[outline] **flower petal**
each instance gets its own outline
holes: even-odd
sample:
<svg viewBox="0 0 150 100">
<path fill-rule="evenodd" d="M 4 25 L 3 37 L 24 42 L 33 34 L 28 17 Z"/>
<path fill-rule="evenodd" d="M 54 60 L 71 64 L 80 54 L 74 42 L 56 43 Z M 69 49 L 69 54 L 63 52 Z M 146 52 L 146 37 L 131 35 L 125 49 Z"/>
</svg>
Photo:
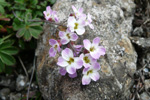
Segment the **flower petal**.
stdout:
<svg viewBox="0 0 150 100">
<path fill-rule="evenodd" d="M 88 68 L 84 68 L 82 74 L 87 74 L 87 73 L 90 68 L 89 66 Z"/>
<path fill-rule="evenodd" d="M 100 64 L 97 62 L 96 62 L 92 64 L 94 71 L 96 71 L 100 70 Z"/>
<path fill-rule="evenodd" d="M 83 62 L 79 57 L 76 57 L 75 60 L 74 66 L 77 70 L 78 69 L 82 68 Z"/>
<path fill-rule="evenodd" d="M 62 51 L 62 56 L 65 60 L 69 61 L 70 57 L 74 58 L 73 57 L 73 53 L 71 49 L 67 48 Z"/>
<path fill-rule="evenodd" d="M 94 47 L 95 45 L 97 47 L 99 45 L 100 39 L 101 38 L 97 37 L 93 39 L 93 43 L 92 43 Z"/>
<path fill-rule="evenodd" d="M 55 57 L 55 56 L 57 52 L 52 46 L 49 51 L 49 56 L 51 57 Z"/>
<path fill-rule="evenodd" d="M 94 26 L 91 24 L 89 24 L 89 27 L 92 29 L 94 29 Z"/>
<path fill-rule="evenodd" d="M 87 68 L 89 68 L 91 66 L 88 62 L 88 64 L 84 63 L 84 67 Z"/>
<path fill-rule="evenodd" d="M 91 17 L 92 17 L 88 12 L 88 20 L 91 24 L 92 20 Z"/>
<path fill-rule="evenodd" d="M 106 51 L 106 50 L 103 46 L 99 46 L 99 51 L 101 56 L 102 54 L 102 56 L 105 55 Z"/>
<path fill-rule="evenodd" d="M 100 77 L 99 73 L 97 72 L 93 72 L 95 73 L 90 74 L 90 78 L 95 81 L 97 81 Z"/>
<path fill-rule="evenodd" d="M 72 30 L 71 29 L 73 28 L 74 29 L 75 24 L 74 24 L 76 21 L 75 17 L 69 17 L 68 19 L 68 23 L 67 28 L 68 26 L 72 32 Z M 72 27 L 72 28 L 71 28 L 71 27 Z"/>
<path fill-rule="evenodd" d="M 66 60 L 61 57 L 59 57 L 58 60 L 57 65 L 61 66 L 62 67 L 68 66 L 68 64 Z"/>
<path fill-rule="evenodd" d="M 83 27 L 79 27 L 79 28 L 74 31 L 76 31 L 78 35 L 83 35 L 85 31 L 85 28 Z"/>
<path fill-rule="evenodd" d="M 83 46 L 84 45 L 73 45 L 73 46 L 77 52 L 80 52 L 82 50 Z"/>
<path fill-rule="evenodd" d="M 54 19 L 57 24 L 59 21 L 57 16 L 54 16 Z"/>
<path fill-rule="evenodd" d="M 99 59 L 100 55 L 100 51 L 96 50 L 94 52 L 90 52 L 90 55 L 95 59 Z"/>
<path fill-rule="evenodd" d="M 59 31 L 59 36 L 60 38 L 64 38 L 64 37 L 66 33 L 67 32 Z"/>
<path fill-rule="evenodd" d="M 79 8 L 78 12 L 79 11 L 81 14 L 83 12 L 83 8 Z"/>
<path fill-rule="evenodd" d="M 64 45 L 68 43 L 70 40 L 66 38 L 62 38 L 64 39 L 61 39 L 61 43 Z"/>
<path fill-rule="evenodd" d="M 71 78 L 73 78 L 77 77 L 77 73 L 73 73 L 75 74 L 69 74 L 70 79 Z"/>
<path fill-rule="evenodd" d="M 50 39 L 49 42 L 50 45 L 52 46 L 58 43 L 57 42 L 55 39 Z"/>
<path fill-rule="evenodd" d="M 91 81 L 90 77 L 86 75 L 85 74 L 82 78 L 82 85 L 88 85 Z"/>
<path fill-rule="evenodd" d="M 51 12 L 52 11 L 50 6 L 47 6 L 46 9 L 47 12 Z"/>
<path fill-rule="evenodd" d="M 44 16 L 46 16 L 47 12 L 45 11 L 43 11 Z"/>
<path fill-rule="evenodd" d="M 78 38 L 78 36 L 74 33 L 72 33 L 71 36 L 70 40 L 72 41 L 76 41 Z"/>
<path fill-rule="evenodd" d="M 61 68 L 59 71 L 62 76 L 63 76 L 67 73 L 65 68 Z"/>
<path fill-rule="evenodd" d="M 66 69 L 69 74 L 74 74 L 76 72 L 76 68 L 72 66 L 67 66 Z"/>
<path fill-rule="evenodd" d="M 83 40 L 84 47 L 88 50 L 89 50 L 91 46 L 91 42 L 87 39 Z"/>
<path fill-rule="evenodd" d="M 74 8 L 76 7 L 72 5 L 72 8 L 75 13 L 78 12 L 76 8 Z"/>
<path fill-rule="evenodd" d="M 57 46 L 57 51 L 60 52 L 61 50 L 60 46 L 58 45 L 57 44 L 58 48 Z"/>
</svg>

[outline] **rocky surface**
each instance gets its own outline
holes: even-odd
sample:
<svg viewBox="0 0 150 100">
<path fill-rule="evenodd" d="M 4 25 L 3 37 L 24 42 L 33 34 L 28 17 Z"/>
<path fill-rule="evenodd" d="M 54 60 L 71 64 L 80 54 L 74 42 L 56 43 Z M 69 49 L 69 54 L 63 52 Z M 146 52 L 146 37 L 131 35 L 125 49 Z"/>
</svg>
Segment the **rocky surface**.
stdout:
<svg viewBox="0 0 150 100">
<path fill-rule="evenodd" d="M 106 56 L 99 58 L 99 62 L 101 66 L 101 71 L 99 71 L 101 78 L 96 82 L 92 82 L 86 86 L 82 86 L 81 81 L 82 76 L 81 73 L 82 72 L 78 73 L 78 77 L 74 79 L 71 79 L 67 76 L 61 76 L 59 73 L 59 68 L 56 64 L 59 54 L 54 58 L 50 58 L 48 54 L 49 47 L 49 39 L 54 38 L 58 39 L 57 33 L 58 33 L 57 29 L 64 30 L 64 28 L 59 26 L 59 27 L 51 25 L 45 23 L 44 29 L 45 31 L 41 37 L 38 42 L 38 46 L 36 51 L 37 61 L 37 73 L 39 86 L 43 96 L 45 100 L 105 100 L 103 99 L 110 100 L 124 100 L 129 99 L 130 92 L 130 88 L 133 83 L 133 81 L 130 76 L 133 76 L 136 70 L 137 55 L 133 47 L 129 38 L 132 30 L 133 10 L 135 6 L 131 0 L 97 0 L 96 2 L 92 0 L 60 0 L 54 5 L 53 9 L 57 11 L 60 22 L 61 23 L 68 18 L 69 14 L 73 12 L 71 8 L 71 4 L 78 8 L 83 7 L 85 13 L 89 13 L 93 16 L 93 20 L 94 20 L 93 24 L 96 29 L 92 30 L 87 27 L 85 33 L 83 37 L 88 39 L 93 40 L 93 38 L 97 36 L 101 38 L 102 44 L 106 49 Z M 78 43 L 82 44 L 82 41 L 78 41 Z M 51 36 L 52 33 L 55 36 Z"/>
</svg>

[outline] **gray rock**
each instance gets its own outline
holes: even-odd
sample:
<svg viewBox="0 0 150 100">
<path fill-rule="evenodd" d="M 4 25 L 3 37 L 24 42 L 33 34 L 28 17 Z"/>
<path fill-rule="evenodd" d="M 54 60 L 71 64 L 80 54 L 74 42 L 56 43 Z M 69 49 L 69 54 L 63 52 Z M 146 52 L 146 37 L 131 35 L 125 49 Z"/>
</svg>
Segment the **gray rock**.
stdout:
<svg viewBox="0 0 150 100">
<path fill-rule="evenodd" d="M 133 41 L 132 42 L 143 48 L 150 48 L 150 38 L 146 38 L 138 37 L 131 37 L 129 38 Z"/>
<path fill-rule="evenodd" d="M 27 77 L 22 75 L 18 75 L 17 79 L 16 80 L 16 90 L 19 91 L 25 88 L 27 83 L 28 79 Z"/>
<path fill-rule="evenodd" d="M 8 88 L 4 88 L 0 90 L 0 99 L 3 100 L 8 100 L 8 96 L 10 92 L 10 89 Z"/>
<path fill-rule="evenodd" d="M 149 89 L 150 87 L 150 79 L 144 81 L 145 87 L 145 89 Z"/>
<path fill-rule="evenodd" d="M 136 27 L 132 33 L 133 36 L 140 36 L 140 38 L 143 34 L 143 32 L 144 32 L 142 27 Z"/>
<path fill-rule="evenodd" d="M 9 100 L 21 100 L 21 93 L 16 93 L 18 94 L 12 93 L 10 93 L 9 98 Z"/>
<path fill-rule="evenodd" d="M 59 54 L 57 54 L 55 58 L 50 58 L 48 54 L 49 48 L 50 48 L 49 43 L 49 39 L 52 38 L 51 34 L 55 34 L 57 36 L 57 32 L 56 28 L 60 28 L 58 29 L 63 30 L 65 29 L 62 27 L 58 27 L 46 24 L 45 23 L 44 30 L 45 30 L 39 41 L 38 46 L 36 51 L 37 59 L 37 69 L 38 81 L 40 89 L 45 100 L 105 100 L 103 99 L 112 100 L 124 100 L 129 98 L 130 93 L 129 89 L 133 82 L 131 78 L 127 75 L 129 74 L 132 76 L 136 70 L 137 55 L 128 37 L 132 29 L 132 24 L 133 14 L 132 9 L 134 9 L 134 4 L 131 0 L 110 0 L 106 3 L 102 3 L 98 4 L 91 0 L 79 0 L 75 1 L 67 0 L 59 0 L 54 6 L 53 10 L 57 11 L 60 23 L 67 19 L 70 13 L 72 13 L 71 4 L 78 8 L 83 7 L 85 14 L 90 13 L 93 17 L 94 21 L 93 24 L 96 29 L 92 30 L 87 26 L 86 31 L 83 37 L 88 39 L 93 40 L 93 38 L 97 36 L 101 38 L 102 44 L 106 49 L 106 55 L 100 58 L 99 62 L 101 66 L 101 71 L 99 71 L 101 78 L 96 82 L 92 82 L 86 86 L 82 86 L 81 83 L 82 76 L 81 73 L 82 72 L 78 73 L 78 77 L 74 79 L 71 79 L 67 76 L 62 77 L 59 73 L 59 68 L 56 64 Z M 121 8 L 121 6 L 117 4 L 118 1 L 122 3 L 120 4 L 128 3 L 128 10 L 126 13 L 131 14 L 125 17 L 124 12 Z M 78 43 L 82 43 L 79 38 Z M 57 38 L 57 37 L 53 37 L 53 38 Z M 130 1 L 130 3 L 127 2 Z"/>
<path fill-rule="evenodd" d="M 15 90 L 14 84 L 15 86 L 15 81 L 13 79 L 15 78 L 12 76 L 0 76 L 0 86 L 8 87 L 12 90 Z"/>
<path fill-rule="evenodd" d="M 140 95 L 141 99 L 142 100 L 150 100 L 150 96 L 145 92 L 144 92 Z"/>
</svg>

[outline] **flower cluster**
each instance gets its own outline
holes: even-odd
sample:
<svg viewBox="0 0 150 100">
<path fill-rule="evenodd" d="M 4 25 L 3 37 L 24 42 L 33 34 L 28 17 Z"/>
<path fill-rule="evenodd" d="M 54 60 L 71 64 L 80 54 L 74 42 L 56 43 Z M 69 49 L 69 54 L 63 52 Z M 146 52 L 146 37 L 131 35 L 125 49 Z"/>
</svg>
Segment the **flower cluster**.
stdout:
<svg viewBox="0 0 150 100">
<path fill-rule="evenodd" d="M 103 46 L 99 46 L 100 40 L 100 38 L 98 37 L 94 38 L 92 42 L 92 44 L 90 40 L 86 39 L 83 40 L 83 45 L 75 45 L 75 41 L 82 35 L 85 33 L 85 27 L 89 27 L 94 30 L 94 26 L 92 24 L 92 19 L 90 14 L 84 14 L 82 8 L 78 9 L 76 9 L 73 5 L 72 8 L 74 12 L 75 13 L 70 14 L 70 15 L 67 21 L 67 27 L 66 31 L 59 31 L 59 36 L 60 40 L 56 40 L 52 39 L 49 40 L 49 45 L 50 43 L 51 47 L 49 51 L 49 56 L 54 58 L 57 52 L 61 52 L 61 56 L 58 59 L 57 65 L 61 67 L 60 70 L 60 74 L 64 76 L 65 75 L 68 73 L 69 75 L 69 77 L 74 78 L 77 76 L 77 70 L 81 69 L 83 70 L 82 72 L 83 76 L 82 79 L 82 83 L 83 85 L 87 85 L 92 81 L 90 80 L 97 81 L 100 77 L 99 73 L 98 71 L 100 70 L 100 66 L 98 62 L 97 61 L 100 57 L 105 55 L 105 49 Z M 56 22 L 58 22 L 58 19 L 56 15 L 56 12 L 51 10 L 50 6 L 49 6 L 45 9 L 47 10 L 43 12 L 45 16 L 46 20 L 52 20 Z M 61 46 L 63 46 L 63 44 L 66 48 L 63 50 L 61 50 Z"/>
<path fill-rule="evenodd" d="M 47 6 L 46 9 L 47 10 L 43 12 L 46 20 L 58 22 L 58 18 L 56 14 L 56 11 L 53 11 L 50 6 Z"/>
</svg>

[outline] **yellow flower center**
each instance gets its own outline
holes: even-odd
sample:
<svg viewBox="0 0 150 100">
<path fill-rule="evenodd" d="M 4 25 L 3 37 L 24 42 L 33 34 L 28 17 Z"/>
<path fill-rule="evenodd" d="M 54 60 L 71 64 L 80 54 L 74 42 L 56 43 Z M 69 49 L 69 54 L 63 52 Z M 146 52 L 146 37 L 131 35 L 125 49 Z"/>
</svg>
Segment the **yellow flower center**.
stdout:
<svg viewBox="0 0 150 100">
<path fill-rule="evenodd" d="M 66 35 L 68 38 L 69 40 L 71 38 L 69 34 L 69 33 Z"/>
<path fill-rule="evenodd" d="M 54 47 L 56 50 L 58 46 L 56 45 Z"/>
<path fill-rule="evenodd" d="M 93 47 L 91 47 L 90 50 L 92 52 L 96 49 Z"/>
<path fill-rule="evenodd" d="M 93 73 L 93 70 L 89 70 L 87 73 L 88 76 L 90 73 Z"/>
<path fill-rule="evenodd" d="M 66 61 L 70 64 L 74 62 L 74 59 L 72 58 L 70 58 L 69 61 Z"/>
<path fill-rule="evenodd" d="M 47 16 L 51 15 L 49 14 L 48 12 Z"/>
<path fill-rule="evenodd" d="M 85 63 L 89 63 L 90 61 L 86 55 L 83 59 L 85 62 Z"/>
<path fill-rule="evenodd" d="M 78 29 L 78 25 L 80 24 L 76 23 L 75 24 L 74 29 Z"/>
</svg>

